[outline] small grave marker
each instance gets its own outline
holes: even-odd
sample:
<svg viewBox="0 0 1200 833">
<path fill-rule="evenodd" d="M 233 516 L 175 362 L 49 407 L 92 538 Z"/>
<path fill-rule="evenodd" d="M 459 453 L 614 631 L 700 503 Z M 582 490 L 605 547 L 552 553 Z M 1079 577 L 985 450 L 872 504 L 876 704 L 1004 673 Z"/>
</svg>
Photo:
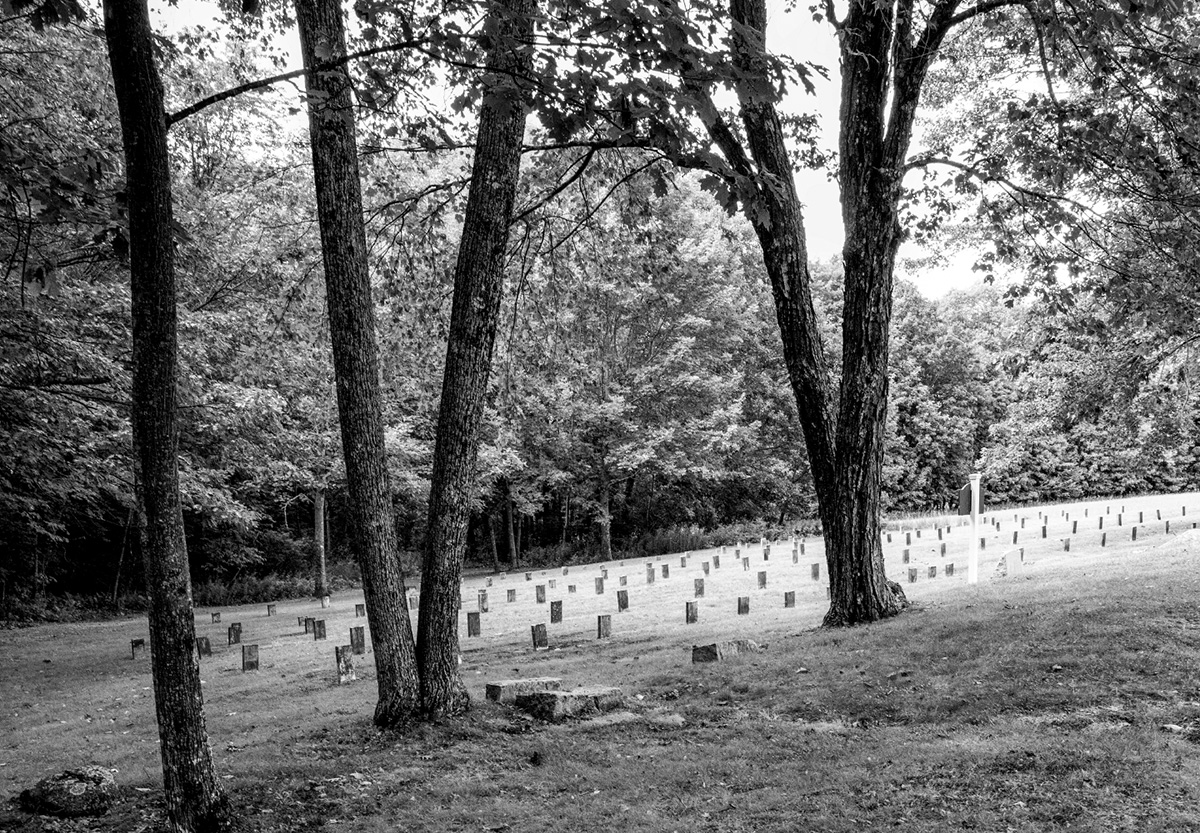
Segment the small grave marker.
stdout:
<svg viewBox="0 0 1200 833">
<path fill-rule="evenodd" d="M 489 602 L 488 593 L 485 589 L 478 592 L 478 612 L 482 613 L 484 612 L 488 612 L 489 608 Z"/>
<path fill-rule="evenodd" d="M 538 604 L 544 604 L 546 601 L 546 585 L 535 585 L 535 602 Z"/>
<path fill-rule="evenodd" d="M 551 589 L 556 589 L 557 585 L 557 579 L 548 579 L 548 587 Z"/>
<path fill-rule="evenodd" d="M 815 562 L 810 565 L 810 571 L 811 577 L 813 581 L 820 581 L 820 562 Z"/>
<path fill-rule="evenodd" d="M 912 541 L 912 537 L 911 532 L 905 532 L 905 542 L 907 546 L 911 546 Z"/>
<path fill-rule="evenodd" d="M 227 630 L 228 640 L 227 645 L 240 644 L 242 631 L 240 623 L 231 623 Z"/>
<path fill-rule="evenodd" d="M 669 565 L 663 564 L 661 568 L 662 578 L 666 579 L 669 578 Z"/>
<path fill-rule="evenodd" d="M 947 577 L 952 577 L 954 574 L 954 562 L 950 562 L 945 565 L 944 570 L 944 575 Z"/>
<path fill-rule="evenodd" d="M 267 603 L 267 611 L 266 615 L 269 617 L 276 615 L 277 607 L 276 603 Z"/>
<path fill-rule="evenodd" d="M 534 650 L 541 650 L 548 649 L 547 626 L 543 623 L 531 626 L 531 633 Z"/>
<path fill-rule="evenodd" d="M 600 595 L 604 593 L 604 578 L 600 577 L 595 577 L 595 594 Z"/>
<path fill-rule="evenodd" d="M 795 591 L 786 591 L 784 594 L 784 608 L 795 608 Z"/>
<path fill-rule="evenodd" d="M 1012 544 L 1016 546 L 1018 539 L 1018 531 L 1014 530 L 1012 534 Z"/>
<path fill-rule="evenodd" d="M 330 607 L 331 601 L 331 597 L 327 595 L 321 597 L 321 608 L 326 609 Z"/>
<path fill-rule="evenodd" d="M 938 539 L 941 540 L 943 539 L 943 531 L 941 527 L 938 527 L 937 530 L 938 535 Z"/>
<path fill-rule="evenodd" d="M 687 558 L 685 557 L 681 557 L 680 560 L 680 565 L 679 565 L 681 569 L 686 568 L 687 564 Z"/>
<path fill-rule="evenodd" d="M 576 585 L 574 584 L 569 584 L 568 587 L 568 592 L 569 594 L 573 594 L 577 592 L 576 589 Z"/>
<path fill-rule="evenodd" d="M 557 624 L 562 622 L 563 614 L 563 604 L 561 600 L 550 602 L 550 620 L 551 624 Z"/>
<path fill-rule="evenodd" d="M 515 588 L 511 588 L 506 590 L 506 602 L 511 603 L 516 601 L 516 592 Z"/>
<path fill-rule="evenodd" d="M 211 619 L 212 623 L 221 623 L 221 612 L 215 612 L 211 614 Z"/>
<path fill-rule="evenodd" d="M 765 589 L 767 585 L 767 573 L 764 571 L 759 571 L 757 575 L 757 585 L 759 589 Z"/>
<path fill-rule="evenodd" d="M 655 580 L 655 570 L 653 564 L 646 564 L 646 584 L 653 584 Z"/>
<path fill-rule="evenodd" d="M 365 642 L 365 628 L 361 626 L 350 627 L 350 646 L 352 653 L 359 655 L 364 655 L 366 651 Z M 468 614 L 468 621 L 469 623 L 470 614 Z"/>
<path fill-rule="evenodd" d="M 356 618 L 362 618 L 366 616 L 366 607 L 365 603 L 356 603 L 355 606 L 355 614 Z"/>
<path fill-rule="evenodd" d="M 713 569 L 720 569 L 720 556 L 714 555 L 712 559 L 712 565 Z"/>
<path fill-rule="evenodd" d="M 694 597 L 699 598 L 703 597 L 705 592 L 705 582 L 703 578 L 696 578 L 694 581 Z"/>
<path fill-rule="evenodd" d="M 313 629 L 314 641 L 326 639 L 326 625 L 325 620 L 321 619 L 321 620 L 314 619 L 313 624 Z"/>
<path fill-rule="evenodd" d="M 131 659 L 136 660 L 139 651 L 145 649 L 146 643 L 144 638 L 131 639 Z"/>
<path fill-rule="evenodd" d="M 532 581 L 533 576 L 532 572 L 526 572 L 525 575 L 525 580 L 528 581 Z"/>
<path fill-rule="evenodd" d="M 479 611 L 467 612 L 467 637 L 478 637 L 481 633 L 481 615 Z"/>
<path fill-rule="evenodd" d="M 1131 541 L 1137 541 L 1137 535 L 1138 527 L 1135 526 L 1131 528 Z"/>
<path fill-rule="evenodd" d="M 257 644 L 247 644 L 242 646 L 242 672 L 259 670 L 259 653 Z"/>
<path fill-rule="evenodd" d="M 415 593 L 408 596 L 408 606 L 410 611 L 418 609 L 419 602 L 419 598 Z"/>
<path fill-rule="evenodd" d="M 738 615 L 748 615 L 750 608 L 750 599 L 747 595 L 742 597 L 738 597 L 737 604 L 737 609 Z"/>
<path fill-rule="evenodd" d="M 710 562 L 705 561 L 701 565 L 703 574 L 707 577 L 710 573 Z"/>
<path fill-rule="evenodd" d="M 743 571 L 750 571 L 750 560 L 747 556 L 742 559 Z"/>
<path fill-rule="evenodd" d="M 1041 526 L 1041 536 L 1044 540 L 1047 536 L 1048 529 L 1046 525 Z"/>
<path fill-rule="evenodd" d="M 351 646 L 339 646 L 335 648 L 335 660 L 337 668 L 337 681 L 340 686 L 356 680 L 356 677 Z"/>
<path fill-rule="evenodd" d="M 197 653 L 199 658 L 208 657 L 212 657 L 212 649 L 210 639 L 206 636 L 198 636 L 196 640 Z"/>
<path fill-rule="evenodd" d="M 928 565 L 928 578 L 932 579 L 936 578 L 937 572 L 937 565 Z"/>
<path fill-rule="evenodd" d="M 914 583 L 917 581 L 918 571 L 915 567 L 910 567 L 908 570 L 908 583 Z"/>
<path fill-rule="evenodd" d="M 685 603 L 685 624 L 693 624 L 698 622 L 698 603 L 694 601 L 689 601 Z"/>
<path fill-rule="evenodd" d="M 300 616 L 297 617 L 297 622 L 298 626 L 304 626 L 305 618 L 306 617 Z"/>
<path fill-rule="evenodd" d="M 304 620 L 305 635 L 313 632 L 315 628 L 315 619 L 312 617 L 306 617 Z"/>
<path fill-rule="evenodd" d="M 906 548 L 902 552 L 902 564 L 908 564 L 910 561 L 910 550 Z"/>
<path fill-rule="evenodd" d="M 617 590 L 617 606 L 618 612 L 623 612 L 627 610 L 629 605 L 628 596 L 628 590 Z"/>
<path fill-rule="evenodd" d="M 1102 533 L 1101 542 L 1101 546 L 1104 547 L 1106 546 L 1106 539 L 1107 533 Z"/>
<path fill-rule="evenodd" d="M 1070 552 L 1070 544 L 1071 538 L 1064 539 L 1064 552 Z"/>
<path fill-rule="evenodd" d="M 611 637 L 611 614 L 602 614 L 597 617 L 597 640 Z"/>
<path fill-rule="evenodd" d="M 943 557 L 946 555 L 946 544 L 943 542 L 940 546 L 940 556 Z"/>
</svg>

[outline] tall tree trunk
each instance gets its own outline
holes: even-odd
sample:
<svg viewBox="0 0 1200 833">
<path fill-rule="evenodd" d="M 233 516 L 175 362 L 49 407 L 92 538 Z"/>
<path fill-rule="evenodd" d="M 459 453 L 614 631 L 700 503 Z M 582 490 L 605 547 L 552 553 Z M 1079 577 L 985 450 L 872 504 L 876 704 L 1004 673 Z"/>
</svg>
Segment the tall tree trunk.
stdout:
<svg viewBox="0 0 1200 833">
<path fill-rule="evenodd" d="M 514 502 L 510 482 L 505 478 L 505 517 L 510 567 L 514 569 L 519 566 L 519 551 L 514 522 Z"/>
<path fill-rule="evenodd" d="M 475 482 L 479 429 L 498 322 L 509 229 L 518 181 L 521 148 L 526 118 L 520 86 L 514 79 L 528 73 L 531 64 L 530 37 L 534 0 L 501 0 L 490 10 L 497 23 L 488 59 L 489 85 L 481 104 L 472 175 L 459 249 L 429 499 L 428 534 L 424 553 L 417 639 L 423 711 L 430 716 L 452 714 L 468 707 L 468 697 L 458 673 L 458 609 L 472 486 Z"/>
<path fill-rule="evenodd" d="M 326 543 L 325 524 L 325 489 L 318 487 L 313 491 L 313 514 L 314 530 L 313 537 L 315 557 L 315 570 L 314 593 L 316 597 L 321 598 L 328 594 Z"/>
<path fill-rule="evenodd" d="M 608 561 L 612 559 L 612 541 L 611 528 L 612 524 L 611 509 L 611 484 L 605 461 L 601 459 L 599 469 L 599 481 L 597 497 L 597 539 L 600 560 Z"/>
<path fill-rule="evenodd" d="M 384 437 L 374 310 L 368 267 L 350 78 L 343 68 L 306 75 L 310 133 L 343 450 L 348 485 L 350 524 L 362 571 L 365 601 L 369 611 L 379 694 L 374 720 L 379 726 L 396 726 L 419 710 L 419 678 L 404 579 L 400 567 Z M 336 0 L 295 0 L 304 65 L 309 67 L 346 53 L 341 3 Z"/>
<path fill-rule="evenodd" d="M 177 322 L 171 180 L 163 86 L 154 60 L 154 41 L 146 0 L 104 0 L 105 30 L 123 137 L 130 241 L 133 361 L 131 422 L 140 490 L 139 530 L 150 601 L 149 619 L 154 693 L 168 814 L 174 830 L 200 833 L 230 829 L 229 804 L 216 778 L 206 727 L 194 628 L 189 569 L 178 485 L 177 457 L 178 443 L 176 388 Z"/>
<path fill-rule="evenodd" d="M 570 496 L 570 492 L 564 490 L 562 512 L 562 525 L 560 542 L 560 546 L 565 546 L 567 539 L 567 532 L 569 524 Z"/>
<path fill-rule="evenodd" d="M 495 518 L 489 511 L 486 516 L 490 543 L 493 571 L 497 573 L 501 571 L 498 549 L 498 545 L 495 527 Z"/>
</svg>

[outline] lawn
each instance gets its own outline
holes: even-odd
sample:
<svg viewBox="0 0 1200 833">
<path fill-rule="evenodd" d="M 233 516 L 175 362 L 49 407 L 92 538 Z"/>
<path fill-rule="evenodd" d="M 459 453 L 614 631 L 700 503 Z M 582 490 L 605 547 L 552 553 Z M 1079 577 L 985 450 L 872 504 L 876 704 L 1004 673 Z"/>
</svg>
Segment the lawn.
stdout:
<svg viewBox="0 0 1200 833">
<path fill-rule="evenodd" d="M 532 574 L 473 579 L 464 586 L 464 614 L 476 610 L 479 589 L 490 595 L 480 637 L 463 638 L 463 672 L 476 705 L 461 718 L 392 735 L 371 727 L 374 685 L 369 653 L 353 685 L 335 685 L 332 652 L 357 622 L 351 594 L 324 611 L 314 602 L 280 602 L 276 617 L 259 607 L 197 612 L 197 631 L 213 638 L 214 656 L 203 661 L 207 713 L 215 756 L 246 831 L 586 831 L 863 831 L 898 827 L 918 831 L 1194 831 L 1200 828 L 1200 611 L 1197 607 L 1200 503 L 1196 495 L 1119 501 L 1119 505 L 1085 504 L 1041 510 L 1049 521 L 1043 539 L 1035 508 L 991 515 L 979 585 L 965 584 L 965 529 L 922 526 L 921 546 L 904 545 L 911 523 L 886 546 L 890 574 L 902 580 L 914 606 L 895 620 L 844 631 L 820 630 L 825 584 L 811 578 L 811 564 L 823 561 L 816 540 L 793 563 L 791 542 L 743 548 L 750 570 L 732 552 L 693 553 L 654 561 L 655 583 L 647 585 L 645 560 Z M 144 618 L 42 627 L 0 633 L 0 797 L 6 801 L 40 777 L 88 762 L 117 768 L 123 797 L 108 817 L 72 823 L 26 816 L 10 804 L 0 810 L 0 831 L 152 830 L 161 818 L 160 777 L 147 658 L 132 659 L 128 640 L 146 635 Z M 628 696 L 628 708 L 590 720 L 548 726 L 483 699 L 484 682 L 520 676 L 557 676 L 567 684 L 618 684 Z M 692 665 L 691 645 L 735 636 L 756 639 L 766 650 L 714 664 Z M 226 626 L 240 620 L 244 641 L 259 644 L 263 667 L 243 674 L 237 646 L 226 646 Z M 528 625 L 547 621 L 548 601 L 564 601 L 564 621 L 549 626 L 551 650 L 534 652 Z M 1026 550 L 1022 569 L 1004 578 L 995 569 L 1016 532 Z M 315 641 L 296 624 L 299 615 L 326 617 L 330 640 Z M 600 613 L 612 614 L 613 638 L 597 641 L 594 622 Z M 684 625 L 684 601 L 700 601 L 700 623 Z M 736 615 L 736 596 L 751 596 L 751 614 Z M 616 613 L 616 590 L 629 592 L 630 610 Z M 1129 530 L 1140 510 L 1145 518 L 1136 542 Z M 1063 547 L 1073 520 L 1079 527 L 1069 552 Z M 600 569 L 609 570 L 602 594 L 594 586 Z M 704 577 L 706 595 L 695 600 L 695 579 Z M 788 590 L 797 593 L 795 608 L 782 607 Z M 1098 514 L 1110 536 L 1100 547 Z M 547 603 L 536 602 L 536 586 L 546 586 Z"/>
</svg>

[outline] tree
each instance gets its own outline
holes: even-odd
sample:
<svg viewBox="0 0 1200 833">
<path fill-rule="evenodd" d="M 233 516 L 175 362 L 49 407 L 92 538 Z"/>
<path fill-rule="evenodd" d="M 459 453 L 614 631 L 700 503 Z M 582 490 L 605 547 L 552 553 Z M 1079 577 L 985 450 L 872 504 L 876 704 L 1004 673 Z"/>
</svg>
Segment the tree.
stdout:
<svg viewBox="0 0 1200 833">
<path fill-rule="evenodd" d="M 416 651 L 406 601 L 406 589 L 398 558 L 391 489 L 387 467 L 373 301 L 368 266 L 350 75 L 343 65 L 306 74 L 311 144 L 345 465 L 352 516 L 352 531 L 360 561 L 376 664 L 379 696 L 374 718 L 377 726 L 395 726 L 410 718 L 419 708 L 420 694 Z M 296 0 L 296 13 L 305 65 L 309 70 L 346 53 L 341 4 L 336 0 Z"/>
<path fill-rule="evenodd" d="M 486 72 L 480 82 L 485 92 L 481 105 L 470 186 L 459 247 L 430 491 L 428 532 L 423 561 L 418 640 L 423 712 L 433 717 L 466 709 L 468 699 L 458 674 L 458 644 L 457 631 L 462 563 L 464 559 L 483 408 L 498 324 L 510 225 L 517 189 L 526 111 L 520 79 L 530 71 L 533 0 L 507 0 L 490 8 L 488 26 L 495 34 Z"/>
<path fill-rule="evenodd" d="M 151 601 L 150 622 L 153 680 L 168 812 L 173 828 L 182 831 L 216 831 L 230 828 L 231 812 L 215 774 L 205 723 L 191 600 L 190 579 L 177 473 L 178 448 L 176 386 L 177 321 L 171 182 L 163 88 L 154 58 L 154 37 L 145 0 L 108 0 L 104 5 L 105 30 L 124 143 L 129 230 L 133 319 L 132 427 L 138 469 L 141 543 Z"/>
</svg>

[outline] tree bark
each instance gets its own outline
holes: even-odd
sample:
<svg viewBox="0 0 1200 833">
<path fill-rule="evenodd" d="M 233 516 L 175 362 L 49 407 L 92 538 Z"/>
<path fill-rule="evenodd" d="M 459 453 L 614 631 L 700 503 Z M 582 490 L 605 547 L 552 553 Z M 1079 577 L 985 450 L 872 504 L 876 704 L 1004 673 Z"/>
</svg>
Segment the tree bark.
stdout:
<svg viewBox="0 0 1200 833">
<path fill-rule="evenodd" d="M 365 600 L 370 617 L 379 696 L 374 718 L 377 725 L 391 728 L 407 720 L 419 710 L 419 686 L 415 648 L 398 554 L 392 495 L 386 463 L 374 308 L 368 268 L 350 77 L 344 67 L 306 75 L 310 133 L 343 450 L 348 484 L 350 524 L 362 571 Z M 296 0 L 295 6 L 305 67 L 346 54 L 341 4 L 335 0 Z"/>
<path fill-rule="evenodd" d="M 514 569 L 519 566 L 519 551 L 514 523 L 514 505 L 510 482 L 505 478 L 505 517 L 510 567 Z"/>
<path fill-rule="evenodd" d="M 599 558 L 604 561 L 612 560 L 611 509 L 611 484 L 605 461 L 601 458 L 599 468 L 599 481 L 597 499 L 597 540 L 599 551 Z"/>
<path fill-rule="evenodd" d="M 459 249 L 429 499 L 428 534 L 424 553 L 417 641 L 423 711 L 431 718 L 455 713 L 469 707 L 467 693 L 458 673 L 458 610 L 472 487 L 475 482 L 480 423 L 498 322 L 509 229 L 517 187 L 526 113 L 517 77 L 528 73 L 531 64 L 530 37 L 534 4 L 532 0 L 502 0 L 490 9 L 497 25 L 489 54 L 484 98 L 481 104 L 472 174 Z"/>
<path fill-rule="evenodd" d="M 133 359 L 131 417 L 140 504 L 139 530 L 150 600 L 149 618 L 153 681 L 168 817 L 174 830 L 201 833 L 230 829 L 231 812 L 216 777 L 206 727 L 195 637 L 188 561 L 178 485 L 177 357 L 177 321 L 171 180 L 163 86 L 154 60 L 154 41 L 146 0 L 104 0 L 104 26 L 123 136 L 130 243 Z"/>
<path fill-rule="evenodd" d="M 313 494 L 313 514 L 314 528 L 315 572 L 314 593 L 316 597 L 321 598 L 328 594 L 325 519 L 325 489 L 316 487 Z"/>
<path fill-rule="evenodd" d="M 494 517 L 490 511 L 486 515 L 489 537 L 493 571 L 497 573 L 501 571 Z"/>
</svg>

